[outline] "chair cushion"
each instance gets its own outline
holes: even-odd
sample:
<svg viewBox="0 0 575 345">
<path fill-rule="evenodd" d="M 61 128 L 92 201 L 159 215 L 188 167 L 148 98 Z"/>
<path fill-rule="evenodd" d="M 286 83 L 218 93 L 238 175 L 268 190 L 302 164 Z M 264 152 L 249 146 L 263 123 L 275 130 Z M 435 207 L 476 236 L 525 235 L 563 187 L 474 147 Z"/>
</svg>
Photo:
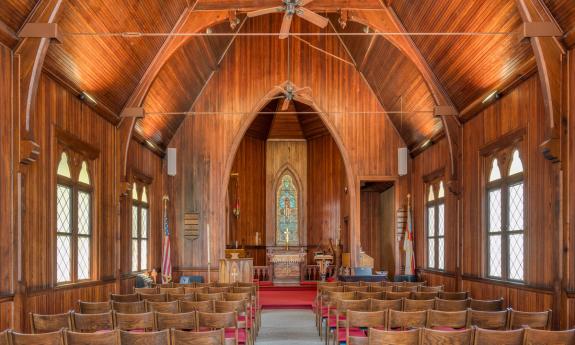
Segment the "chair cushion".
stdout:
<svg viewBox="0 0 575 345">
<path fill-rule="evenodd" d="M 238 332 L 238 342 L 241 343 L 246 344 L 247 340 L 247 336 L 245 330 L 243 329 L 239 329 Z M 226 329 L 225 332 L 225 338 L 234 338 L 235 336 L 235 329 L 231 328 L 233 329 Z"/>
</svg>

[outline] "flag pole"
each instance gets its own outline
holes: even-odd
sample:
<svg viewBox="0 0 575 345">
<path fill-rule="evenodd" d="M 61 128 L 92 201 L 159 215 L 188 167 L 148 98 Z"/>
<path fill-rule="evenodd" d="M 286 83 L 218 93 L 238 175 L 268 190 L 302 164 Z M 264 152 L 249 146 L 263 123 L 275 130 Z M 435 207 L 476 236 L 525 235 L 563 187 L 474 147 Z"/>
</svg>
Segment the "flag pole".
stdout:
<svg viewBox="0 0 575 345">
<path fill-rule="evenodd" d="M 165 250 L 166 252 L 166 244 L 163 242 L 166 241 L 166 236 L 164 233 L 162 244 L 162 265 L 161 269 L 162 271 L 162 283 L 166 283 L 168 282 L 171 275 L 171 271 L 169 276 L 165 270 L 166 266 L 164 262 L 166 259 L 164 256 L 166 255 Z M 169 196 L 166 194 L 162 197 L 162 201 L 164 205 L 164 215 L 163 217 L 164 229 L 162 230 L 167 231 L 165 230 L 167 219 L 167 209 L 169 200 Z M 168 261 L 171 258 L 167 258 Z"/>
</svg>

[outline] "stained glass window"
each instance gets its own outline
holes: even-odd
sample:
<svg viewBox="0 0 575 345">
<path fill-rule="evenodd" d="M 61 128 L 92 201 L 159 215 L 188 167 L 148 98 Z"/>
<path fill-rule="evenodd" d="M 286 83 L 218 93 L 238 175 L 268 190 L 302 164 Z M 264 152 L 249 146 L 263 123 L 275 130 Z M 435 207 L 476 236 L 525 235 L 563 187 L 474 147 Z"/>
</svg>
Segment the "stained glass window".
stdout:
<svg viewBox="0 0 575 345">
<path fill-rule="evenodd" d="M 131 231 L 132 235 L 131 239 L 132 263 L 132 271 L 135 272 L 146 270 L 148 261 L 148 243 L 149 221 L 148 196 L 147 191 L 147 187 L 137 183 L 133 183 L 132 196 L 133 201 L 132 208 L 132 214 Z M 137 193 L 140 188 L 141 194 Z"/>
<path fill-rule="evenodd" d="M 491 158 L 491 169 L 487 185 L 486 198 L 487 208 L 487 237 L 488 241 L 487 252 L 488 276 L 505 280 L 524 281 L 524 227 L 525 223 L 524 204 L 524 178 L 523 173 L 524 169 L 519 150 L 515 148 L 501 151 Z M 500 167 L 499 161 L 508 163 Z"/>
<path fill-rule="evenodd" d="M 444 246 L 445 228 L 445 194 L 443 182 L 440 180 L 429 184 L 429 188 L 426 207 L 427 211 L 426 217 L 427 237 L 427 260 L 428 268 L 443 270 L 445 269 L 445 250 Z M 437 189 L 437 193 L 435 193 L 435 189 Z"/>
<path fill-rule="evenodd" d="M 299 233 L 298 222 L 299 218 L 298 199 L 298 191 L 291 174 L 287 172 L 281 176 L 276 195 L 276 222 L 277 226 L 276 241 L 276 245 L 286 245 L 287 242 L 290 245 L 299 245 Z"/>
</svg>

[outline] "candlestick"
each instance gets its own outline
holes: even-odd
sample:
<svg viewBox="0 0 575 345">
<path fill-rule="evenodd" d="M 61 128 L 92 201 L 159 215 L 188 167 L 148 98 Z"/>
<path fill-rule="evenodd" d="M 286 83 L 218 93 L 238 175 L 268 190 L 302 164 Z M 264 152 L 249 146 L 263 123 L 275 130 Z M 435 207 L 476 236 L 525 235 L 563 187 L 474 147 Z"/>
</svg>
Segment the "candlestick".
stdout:
<svg viewBox="0 0 575 345">
<path fill-rule="evenodd" d="M 286 250 L 289 250 L 289 231 L 287 227 L 285 231 L 286 235 Z"/>
</svg>

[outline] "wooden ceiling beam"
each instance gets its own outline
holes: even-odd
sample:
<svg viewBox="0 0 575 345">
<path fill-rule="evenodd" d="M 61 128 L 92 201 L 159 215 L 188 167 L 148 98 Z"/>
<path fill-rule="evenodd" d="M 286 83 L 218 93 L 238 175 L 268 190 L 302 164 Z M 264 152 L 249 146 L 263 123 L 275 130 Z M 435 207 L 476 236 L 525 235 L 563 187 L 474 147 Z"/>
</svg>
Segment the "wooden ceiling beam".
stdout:
<svg viewBox="0 0 575 345">
<path fill-rule="evenodd" d="M 0 20 L 0 43 L 3 44 L 12 49 L 18 42 L 18 38 L 16 34 L 4 21 Z"/>
<path fill-rule="evenodd" d="M 195 9 L 197 11 L 228 10 L 233 9 L 242 12 L 251 11 L 266 8 L 274 7 L 282 5 L 282 0 L 198 0 Z M 375 10 L 381 10 L 382 6 L 379 0 L 316 0 L 305 6 L 307 8 L 314 11 L 336 12 L 341 9 Z"/>
<path fill-rule="evenodd" d="M 546 125 L 545 141 L 540 146 L 542 152 L 547 159 L 557 162 L 561 159 L 561 124 L 562 112 L 565 111 L 563 102 L 564 72 L 563 74 L 566 54 L 565 48 L 558 37 L 536 37 L 529 38 L 533 49 L 538 70 L 547 118 Z M 562 35 L 562 30 L 542 0 L 517 0 L 517 5 L 521 16 L 525 24 L 542 22 L 548 23 L 556 27 L 560 35 Z"/>
</svg>

